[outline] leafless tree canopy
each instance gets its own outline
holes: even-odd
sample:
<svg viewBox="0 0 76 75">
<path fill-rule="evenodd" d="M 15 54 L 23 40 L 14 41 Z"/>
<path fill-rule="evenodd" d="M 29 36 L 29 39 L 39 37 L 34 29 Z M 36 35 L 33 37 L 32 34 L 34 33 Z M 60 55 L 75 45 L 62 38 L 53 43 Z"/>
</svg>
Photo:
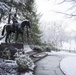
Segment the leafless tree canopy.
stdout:
<svg viewBox="0 0 76 75">
<path fill-rule="evenodd" d="M 76 0 L 63 0 L 60 2 L 58 2 L 58 4 L 62 4 L 66 2 L 69 3 L 71 3 L 72 6 L 69 6 L 68 12 L 69 10 L 73 10 L 73 12 L 68 14 L 69 13 L 61 12 L 57 12 L 56 10 L 56 14 L 57 13 L 63 14 L 70 17 L 71 18 L 72 17 L 76 17 Z"/>
</svg>

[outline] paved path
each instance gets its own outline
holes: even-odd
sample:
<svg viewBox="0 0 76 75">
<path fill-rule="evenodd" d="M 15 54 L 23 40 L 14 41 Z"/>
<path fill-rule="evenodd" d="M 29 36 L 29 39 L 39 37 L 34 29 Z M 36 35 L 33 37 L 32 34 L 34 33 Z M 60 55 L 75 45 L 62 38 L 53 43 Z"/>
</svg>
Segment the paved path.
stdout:
<svg viewBox="0 0 76 75">
<path fill-rule="evenodd" d="M 59 63 L 63 57 L 59 56 L 49 56 L 45 57 L 45 58 L 41 60 L 36 63 L 37 67 L 35 71 L 35 75 L 64 75 L 60 69 L 59 67 Z"/>
</svg>

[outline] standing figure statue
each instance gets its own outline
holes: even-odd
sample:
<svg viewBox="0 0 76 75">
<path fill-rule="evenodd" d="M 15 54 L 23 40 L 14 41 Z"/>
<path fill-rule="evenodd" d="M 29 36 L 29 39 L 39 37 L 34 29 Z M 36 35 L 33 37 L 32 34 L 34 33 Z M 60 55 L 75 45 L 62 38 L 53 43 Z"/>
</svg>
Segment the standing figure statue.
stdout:
<svg viewBox="0 0 76 75">
<path fill-rule="evenodd" d="M 16 31 L 16 30 L 18 26 L 18 24 L 17 17 L 16 12 L 12 18 L 13 25 L 12 23 L 12 25 L 15 31 Z"/>
</svg>

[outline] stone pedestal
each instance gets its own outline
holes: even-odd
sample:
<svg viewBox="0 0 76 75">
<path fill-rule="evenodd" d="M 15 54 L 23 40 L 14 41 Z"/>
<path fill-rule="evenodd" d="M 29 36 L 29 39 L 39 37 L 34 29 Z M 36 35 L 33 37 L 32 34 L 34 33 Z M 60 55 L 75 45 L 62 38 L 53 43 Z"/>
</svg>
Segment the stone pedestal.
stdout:
<svg viewBox="0 0 76 75">
<path fill-rule="evenodd" d="M 0 56 L 1 58 L 3 51 L 7 48 L 8 48 L 12 54 L 16 54 L 14 53 L 18 51 L 17 50 L 23 49 L 23 44 L 21 43 L 7 43 L 9 44 L 5 43 L 1 43 L 0 46 Z"/>
<path fill-rule="evenodd" d="M 0 46 L 5 48 L 6 47 L 12 47 L 12 46 L 18 49 L 23 49 L 23 44 L 21 43 L 7 43 L 9 44 L 5 43 L 1 43 L 1 45 Z"/>
</svg>

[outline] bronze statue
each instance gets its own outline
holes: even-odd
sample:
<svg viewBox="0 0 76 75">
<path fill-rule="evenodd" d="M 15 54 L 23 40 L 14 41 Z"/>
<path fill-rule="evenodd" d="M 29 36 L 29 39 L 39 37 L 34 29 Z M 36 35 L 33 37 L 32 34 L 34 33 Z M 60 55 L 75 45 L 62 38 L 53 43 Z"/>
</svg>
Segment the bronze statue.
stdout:
<svg viewBox="0 0 76 75">
<path fill-rule="evenodd" d="M 31 28 L 31 25 L 29 21 L 24 21 L 16 27 L 15 25 L 8 24 L 4 26 L 2 32 L 2 34 L 3 36 L 6 29 L 6 35 L 5 42 L 8 43 L 7 39 L 9 39 L 9 36 L 12 34 L 10 33 L 15 33 L 16 35 L 15 41 L 16 40 L 17 42 L 18 35 L 21 34 L 22 35 L 22 39 L 23 41 L 23 36 L 24 28 L 25 26 Z M 16 29 L 13 27 L 14 25 L 16 28 Z"/>
</svg>

